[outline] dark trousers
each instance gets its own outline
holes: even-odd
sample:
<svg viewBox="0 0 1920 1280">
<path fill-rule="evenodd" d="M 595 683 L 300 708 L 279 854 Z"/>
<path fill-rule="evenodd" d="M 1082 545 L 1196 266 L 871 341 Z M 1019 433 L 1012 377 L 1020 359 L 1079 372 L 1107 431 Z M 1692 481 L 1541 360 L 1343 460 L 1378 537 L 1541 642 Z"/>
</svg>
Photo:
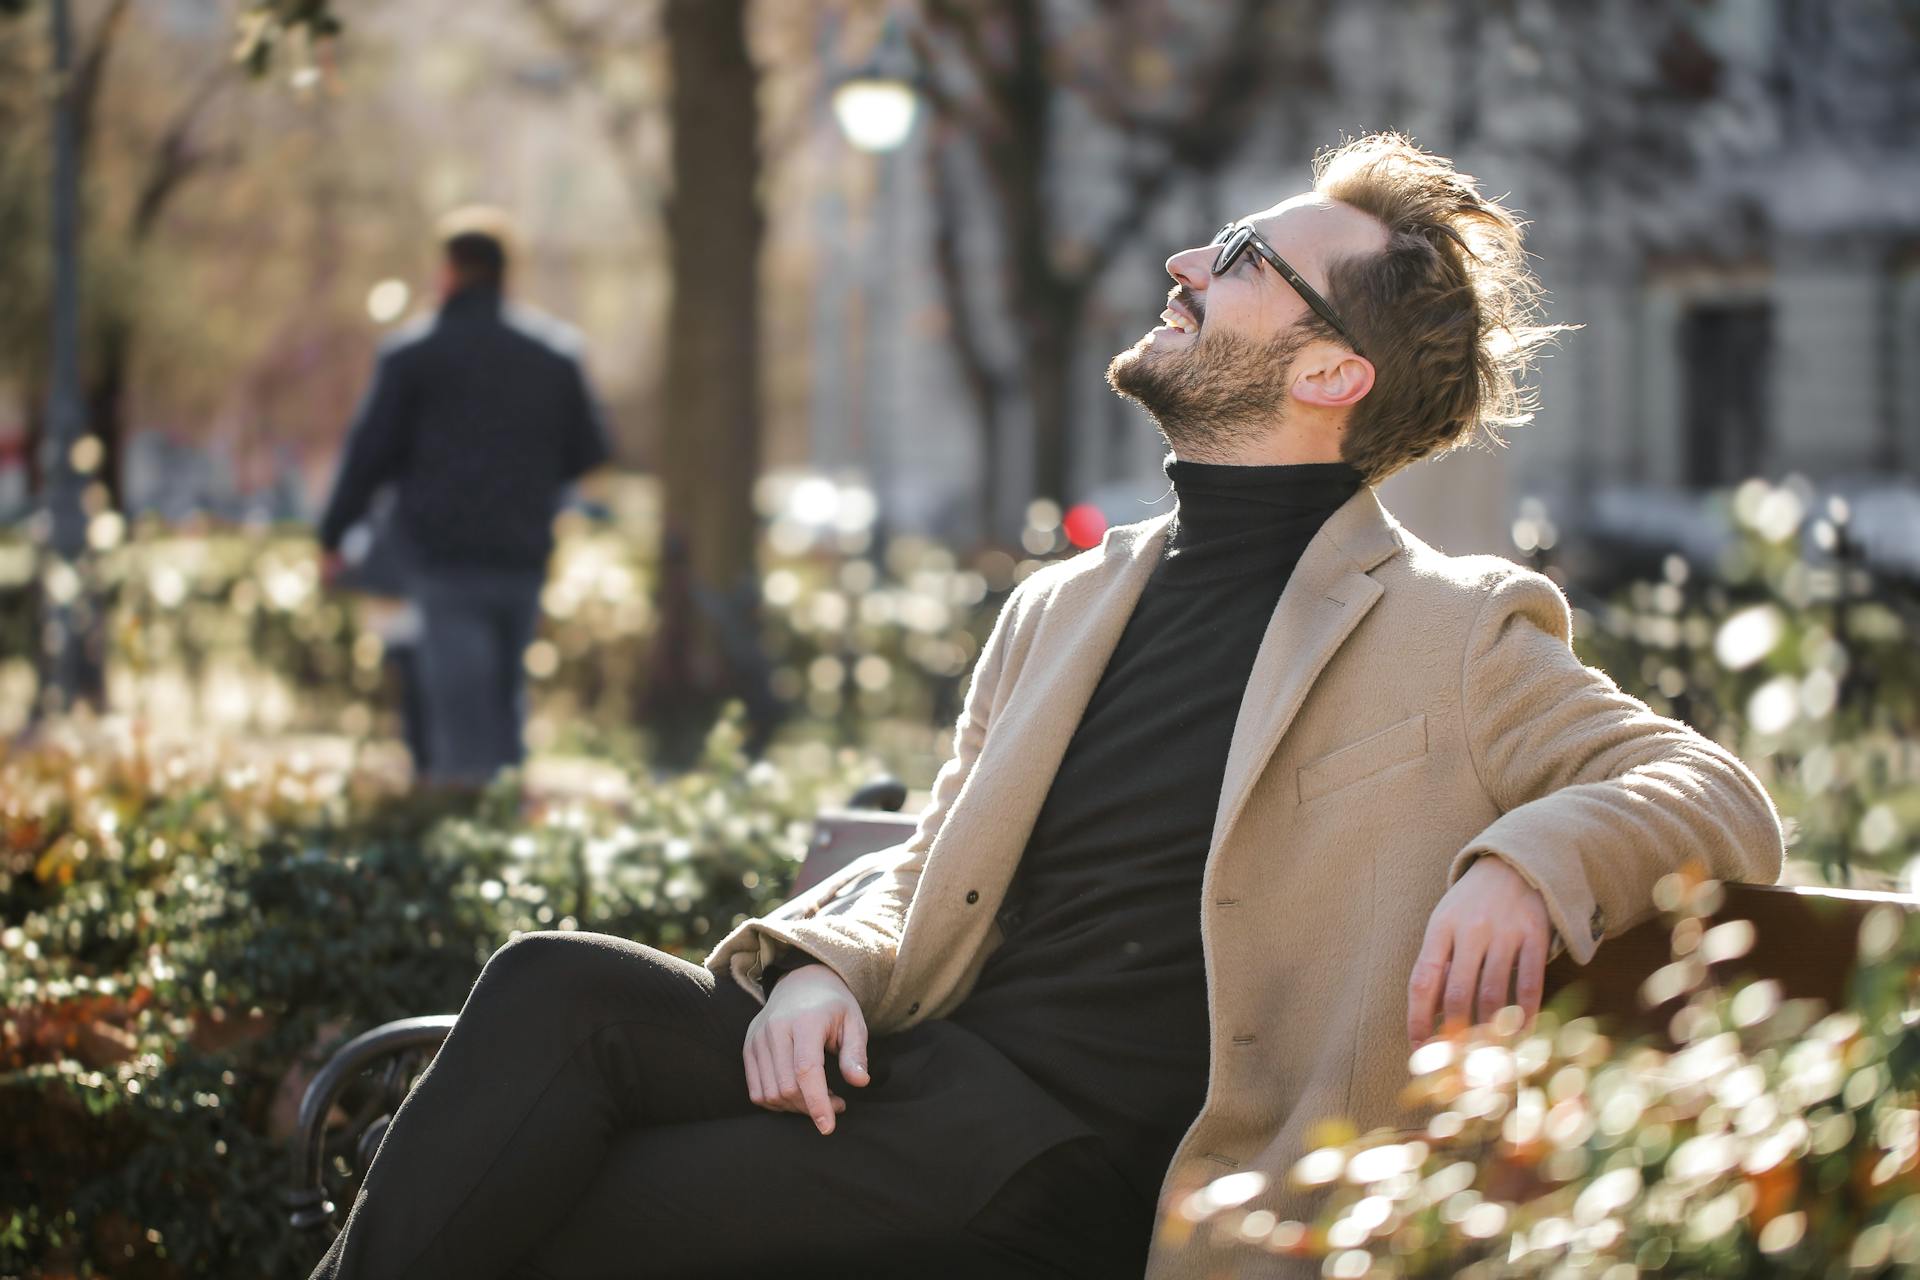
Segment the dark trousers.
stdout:
<svg viewBox="0 0 1920 1280">
<path fill-rule="evenodd" d="M 537 630 L 543 571 L 505 571 L 419 568 L 412 574 L 409 589 L 423 616 L 417 663 L 429 742 L 427 774 L 437 780 L 477 785 L 486 783 L 496 771 L 522 762 L 526 692 L 525 653 Z"/>
<path fill-rule="evenodd" d="M 428 1280 L 758 1277 L 1117 1277 L 1140 1274 L 1147 1232 L 1114 1232 L 1111 1201 L 1085 1171 L 1084 1139 L 1051 1149 L 1019 1170 L 983 1210 L 963 1218 L 941 1191 L 940 1161 L 966 1160 L 965 1150 L 908 1151 L 879 1170 L 841 1158 L 862 1099 L 827 1054 L 828 1084 L 849 1103 L 832 1134 L 820 1135 L 805 1115 L 761 1109 L 748 1098 L 741 1046 L 759 1005 L 734 983 L 653 948 L 598 933 L 526 934 L 493 954 L 444 1045 L 396 1114 L 342 1232 L 314 1272 L 314 1280 Z"/>
</svg>

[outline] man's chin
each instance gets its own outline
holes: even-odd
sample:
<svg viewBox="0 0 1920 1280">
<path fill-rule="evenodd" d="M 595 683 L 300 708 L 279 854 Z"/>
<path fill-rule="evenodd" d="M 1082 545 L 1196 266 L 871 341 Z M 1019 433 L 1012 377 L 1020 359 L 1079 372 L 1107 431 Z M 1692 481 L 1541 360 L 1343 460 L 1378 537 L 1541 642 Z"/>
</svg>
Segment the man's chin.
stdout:
<svg viewBox="0 0 1920 1280">
<path fill-rule="evenodd" d="M 1144 370 L 1150 363 L 1166 359 L 1170 353 L 1165 351 L 1155 353 L 1150 335 L 1145 335 L 1132 346 L 1114 356 L 1107 369 L 1107 381 L 1114 390 L 1124 395 L 1132 395 L 1132 388 L 1127 385 L 1128 380 Z"/>
<path fill-rule="evenodd" d="M 1123 397 L 1134 398 L 1130 384 L 1144 355 L 1142 347 L 1137 345 L 1115 355 L 1106 369 L 1106 380 L 1110 388 Z"/>
</svg>

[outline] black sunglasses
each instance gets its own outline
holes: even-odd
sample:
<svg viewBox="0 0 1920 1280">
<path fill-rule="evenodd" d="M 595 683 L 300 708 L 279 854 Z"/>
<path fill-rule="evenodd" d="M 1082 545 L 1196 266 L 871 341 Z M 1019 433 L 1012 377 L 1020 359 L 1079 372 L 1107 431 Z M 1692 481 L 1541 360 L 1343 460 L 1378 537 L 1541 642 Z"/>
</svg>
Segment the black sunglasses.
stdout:
<svg viewBox="0 0 1920 1280">
<path fill-rule="evenodd" d="M 1215 236 L 1210 245 L 1220 247 L 1211 268 L 1211 274 L 1217 277 L 1230 270 L 1241 254 L 1250 247 L 1285 279 L 1317 315 L 1328 323 L 1357 354 L 1364 354 L 1348 329 L 1324 298 L 1257 233 L 1251 225 L 1228 223 Z"/>
</svg>

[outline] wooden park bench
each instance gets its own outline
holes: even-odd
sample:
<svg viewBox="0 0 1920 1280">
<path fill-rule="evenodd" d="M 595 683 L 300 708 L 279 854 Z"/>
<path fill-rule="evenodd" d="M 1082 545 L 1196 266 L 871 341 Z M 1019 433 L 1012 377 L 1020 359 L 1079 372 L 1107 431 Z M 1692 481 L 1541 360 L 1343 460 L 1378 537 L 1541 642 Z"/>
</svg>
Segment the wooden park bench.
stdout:
<svg viewBox="0 0 1920 1280">
<path fill-rule="evenodd" d="M 292 1143 L 290 1182 L 282 1194 L 295 1228 L 338 1234 L 391 1117 L 454 1025 L 456 1014 L 406 1018 L 368 1030 L 336 1051 L 305 1090 Z M 1862 922 L 1873 907 L 1884 902 L 1904 911 L 1920 910 L 1920 898 L 1881 892 L 1727 883 L 1713 923 L 1744 919 L 1753 925 L 1754 943 L 1744 957 L 1715 966 L 1722 982 L 1739 973 L 1777 980 L 1783 1000 L 1811 996 L 1836 1009 L 1847 1003 Z M 1668 924 L 1659 914 L 1604 942 L 1584 968 L 1563 952 L 1546 966 L 1545 998 L 1550 1000 L 1571 986 L 1584 985 L 1581 1013 L 1594 1016 L 1612 1033 L 1666 1036 L 1674 1003 L 1647 1008 L 1640 999 L 1644 980 L 1673 959 Z M 883 872 L 892 850 L 911 835 L 917 821 L 900 812 L 907 794 L 898 782 L 884 781 L 861 789 L 844 809 L 822 811 L 793 891 L 796 896 L 844 868 L 851 874 L 834 892 L 828 912 L 851 899 Z M 870 858 L 872 867 L 853 870 L 852 862 Z"/>
</svg>

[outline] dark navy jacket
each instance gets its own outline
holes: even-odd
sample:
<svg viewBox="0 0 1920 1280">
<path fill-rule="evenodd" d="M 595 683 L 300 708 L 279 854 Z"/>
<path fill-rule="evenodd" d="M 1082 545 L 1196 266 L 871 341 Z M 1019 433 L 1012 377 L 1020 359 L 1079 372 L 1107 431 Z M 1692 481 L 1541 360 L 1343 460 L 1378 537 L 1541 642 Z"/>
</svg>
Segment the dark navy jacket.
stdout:
<svg viewBox="0 0 1920 1280">
<path fill-rule="evenodd" d="M 496 290 L 466 289 L 451 295 L 437 315 L 406 326 L 383 343 L 372 385 L 359 408 L 318 534 L 323 547 L 334 550 L 384 483 L 398 483 L 398 522 L 423 568 L 542 569 L 552 549 L 552 520 L 565 485 L 608 458 L 608 439 L 580 364 L 578 339 L 570 328 L 529 310 L 504 303 Z"/>
</svg>

